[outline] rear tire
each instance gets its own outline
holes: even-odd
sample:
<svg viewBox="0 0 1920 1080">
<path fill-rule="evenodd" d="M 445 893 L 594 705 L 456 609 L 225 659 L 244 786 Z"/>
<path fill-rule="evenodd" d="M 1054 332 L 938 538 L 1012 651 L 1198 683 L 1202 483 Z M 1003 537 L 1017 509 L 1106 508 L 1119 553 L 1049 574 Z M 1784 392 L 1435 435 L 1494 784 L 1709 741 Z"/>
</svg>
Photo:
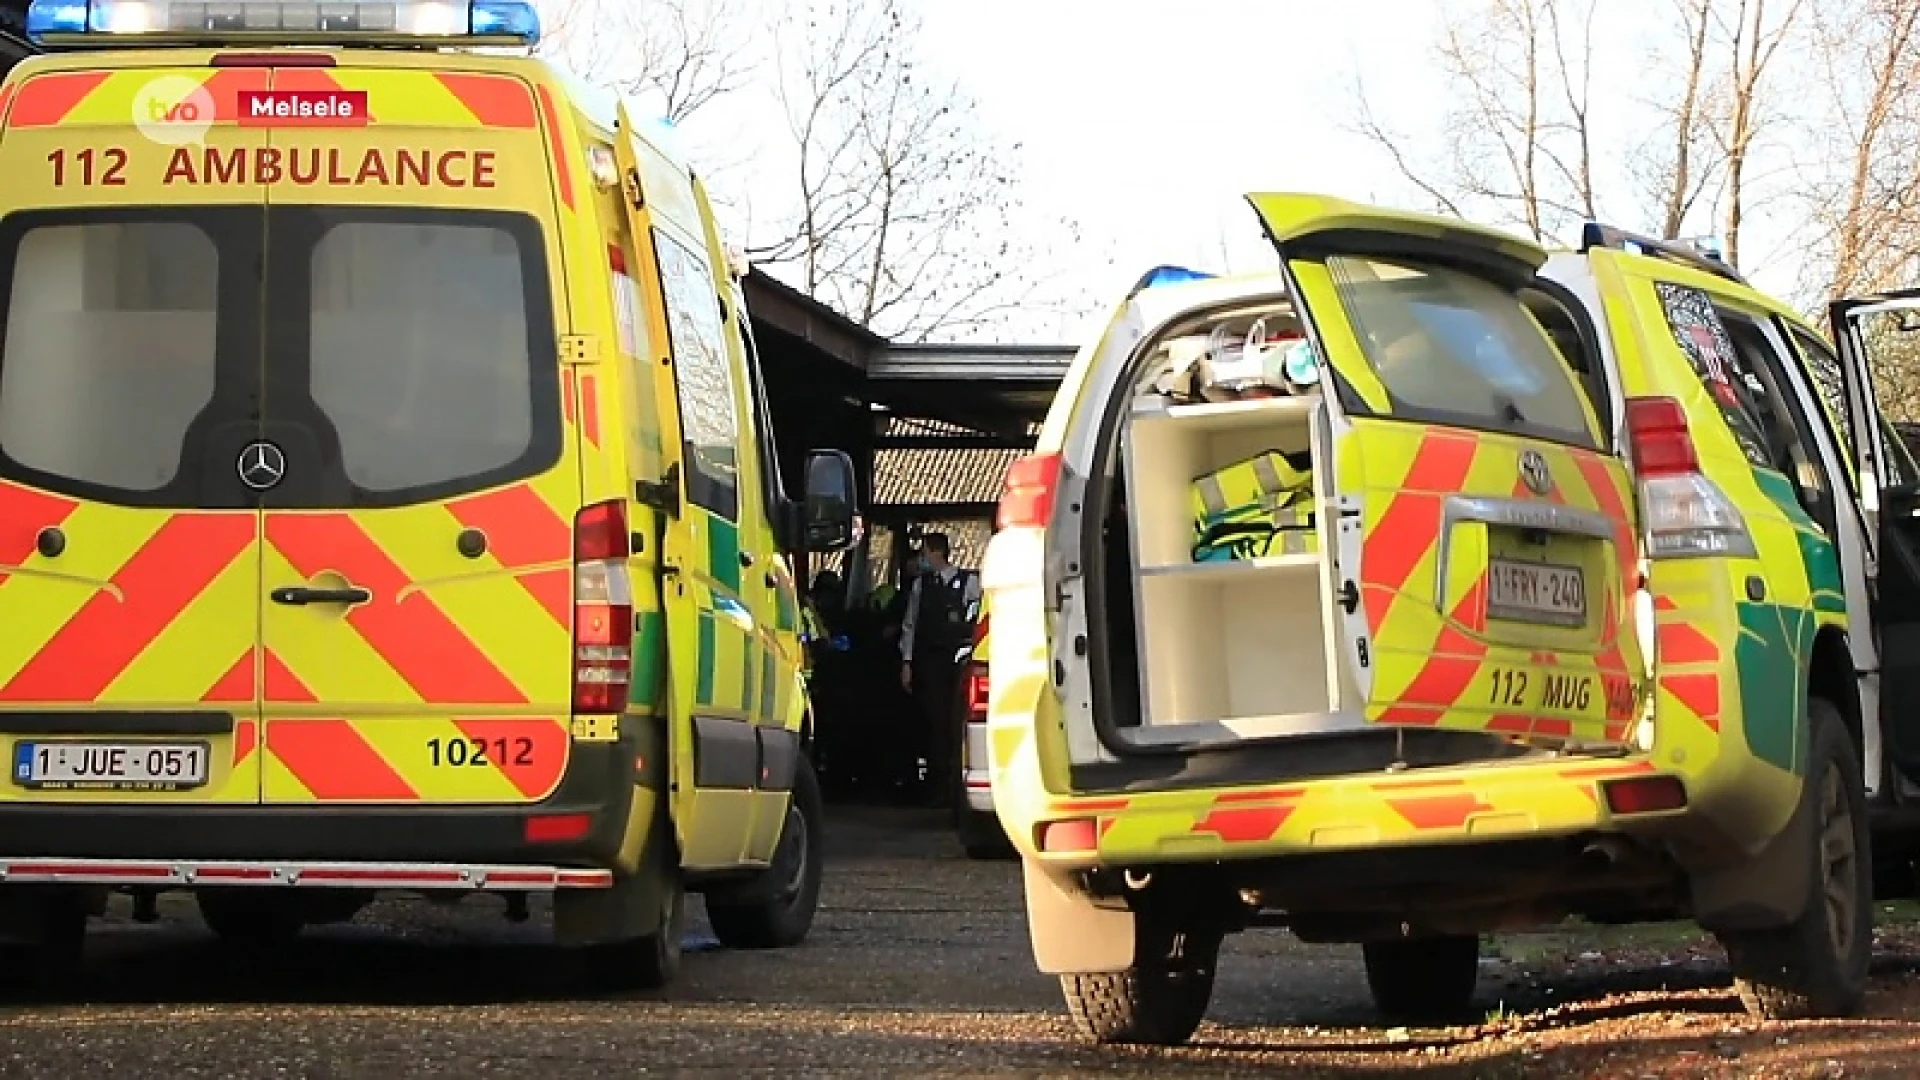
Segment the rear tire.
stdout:
<svg viewBox="0 0 1920 1080">
<path fill-rule="evenodd" d="M 1150 931 L 1141 919 L 1134 967 L 1122 972 L 1061 975 L 1060 984 L 1070 1015 L 1081 1034 L 1095 1043 L 1170 1046 L 1187 1043 L 1205 1017 L 1213 989 L 1221 936 L 1219 931 L 1181 934 Z"/>
<path fill-rule="evenodd" d="M 1472 1001 L 1478 978 L 1479 958 L 1478 939 L 1471 934 L 1364 942 L 1363 953 L 1368 986 L 1377 1009 L 1388 1018 L 1418 1020 L 1450 1020 L 1465 1013 Z"/>
<path fill-rule="evenodd" d="M 1017 854 L 995 813 L 970 810 L 963 805 L 958 812 L 957 832 L 966 856 L 974 861 L 1002 861 L 1014 858 Z"/>
<path fill-rule="evenodd" d="M 1012 858 L 1017 854 L 994 811 L 976 811 L 969 806 L 966 779 L 967 765 L 963 747 L 955 756 L 956 765 L 951 785 L 954 828 L 967 858 L 978 862 Z"/>
<path fill-rule="evenodd" d="M 734 949 L 769 949 L 795 947 L 807 938 L 816 913 L 824 868 L 825 813 L 819 783 L 808 757 L 802 754 L 797 762 L 789 810 L 770 866 L 758 879 L 738 892 L 708 894 L 706 906 L 710 924 L 721 945 Z"/>
<path fill-rule="evenodd" d="M 682 942 L 685 930 L 686 896 L 676 869 L 668 871 L 669 877 L 663 884 L 662 910 L 656 929 L 646 935 L 625 941 L 592 946 L 585 950 L 585 959 L 590 980 L 596 988 L 609 991 L 658 990 L 670 985 L 678 976 L 682 965 Z"/>
<path fill-rule="evenodd" d="M 1815 837 L 1810 847 L 1810 894 L 1800 918 L 1783 928 L 1720 934 L 1741 1000 L 1753 1017 L 1772 1020 L 1838 1018 L 1854 1015 L 1864 998 L 1870 964 L 1873 927 L 1873 863 L 1869 825 L 1859 756 L 1835 706 L 1821 699 L 1809 699 L 1810 763 L 1802 794 L 1803 808 L 1813 815 Z"/>
</svg>

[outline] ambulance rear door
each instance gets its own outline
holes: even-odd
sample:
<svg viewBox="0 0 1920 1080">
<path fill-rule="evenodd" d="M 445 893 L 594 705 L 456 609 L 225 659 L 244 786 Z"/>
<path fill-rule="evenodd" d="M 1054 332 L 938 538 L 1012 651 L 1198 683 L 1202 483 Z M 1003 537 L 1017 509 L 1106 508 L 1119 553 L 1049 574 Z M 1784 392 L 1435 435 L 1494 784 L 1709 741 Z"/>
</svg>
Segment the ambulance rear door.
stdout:
<svg viewBox="0 0 1920 1080">
<path fill-rule="evenodd" d="M 1623 461 L 1612 452 L 1602 403 L 1593 402 L 1564 352 L 1519 297 L 1524 291 L 1553 295 L 1536 274 L 1546 253 L 1516 238 L 1449 219 L 1377 210 L 1310 195 L 1249 195 L 1279 255 L 1292 293 L 1305 311 L 1336 411 L 1332 434 L 1339 530 L 1335 588 L 1347 629 L 1341 646 L 1370 723 L 1494 733 L 1584 744 L 1621 744 L 1629 737 L 1644 678 L 1628 595 L 1637 581 L 1635 512 Z"/>
<path fill-rule="evenodd" d="M 239 97 L 267 85 L 265 70 L 211 70 L 202 54 L 157 55 L 96 70 L 82 61 L 29 61 L 0 98 L 0 483 L 0 743 L 9 767 L 0 803 L 249 804 L 258 800 L 259 516 L 252 482 L 264 431 L 256 379 L 261 360 L 263 190 L 247 170 L 267 136 L 238 124 Z M 178 183 L 183 162 L 211 175 L 205 183 Z"/>
<path fill-rule="evenodd" d="M 557 355 L 569 320 L 560 227 L 580 210 L 582 180 L 559 153 L 561 118 L 550 99 L 520 77 L 448 54 L 344 54 L 338 64 L 276 66 L 259 119 L 270 137 L 263 415 L 284 457 L 284 478 L 264 492 L 263 636 L 266 671 L 264 801 L 272 805 L 405 804 L 526 805 L 544 800 L 559 787 L 571 754 L 573 520 L 580 503 L 580 443 L 596 434 L 575 406 L 580 389 Z"/>
</svg>

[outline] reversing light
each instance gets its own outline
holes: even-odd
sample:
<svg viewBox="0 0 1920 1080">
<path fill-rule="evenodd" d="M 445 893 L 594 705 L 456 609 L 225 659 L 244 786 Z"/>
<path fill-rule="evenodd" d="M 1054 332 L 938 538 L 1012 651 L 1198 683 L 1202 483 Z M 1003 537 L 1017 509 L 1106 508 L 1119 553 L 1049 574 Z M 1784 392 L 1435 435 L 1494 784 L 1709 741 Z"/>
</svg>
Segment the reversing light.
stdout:
<svg viewBox="0 0 1920 1080">
<path fill-rule="evenodd" d="M 33 0 L 27 12 L 27 36 L 40 45 L 63 39 L 93 39 L 146 36 L 149 40 L 188 38 L 198 41 L 258 39 L 350 41 L 359 37 L 376 36 L 534 45 L 542 33 L 537 11 L 529 0 Z M 65 44 L 83 44 L 84 40 L 64 40 Z"/>
</svg>

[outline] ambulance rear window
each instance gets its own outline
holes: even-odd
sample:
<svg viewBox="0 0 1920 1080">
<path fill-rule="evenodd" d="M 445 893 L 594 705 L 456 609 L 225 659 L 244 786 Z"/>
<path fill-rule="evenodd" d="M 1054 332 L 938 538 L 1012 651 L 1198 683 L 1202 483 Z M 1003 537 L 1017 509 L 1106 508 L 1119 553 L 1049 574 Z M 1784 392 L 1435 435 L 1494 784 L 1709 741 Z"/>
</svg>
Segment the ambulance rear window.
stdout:
<svg viewBox="0 0 1920 1080">
<path fill-rule="evenodd" d="M 517 212 L 396 207 L 236 205 L 25 210 L 0 217 L 0 476 L 84 499 L 126 506 L 224 509 L 264 504 L 287 509 L 403 506 L 451 498 L 540 474 L 562 460 L 566 432 L 545 240 L 539 219 Z M 271 489 L 249 490 L 236 467 L 252 439 L 265 439 L 285 454 L 285 472 Z"/>
<path fill-rule="evenodd" d="M 1394 417 L 1540 438 L 1597 449 L 1598 445 L 1572 367 L 1517 295 L 1477 276 L 1457 270 L 1371 258 L 1336 256 L 1326 260 L 1344 310 L 1370 365 L 1387 392 Z"/>
<path fill-rule="evenodd" d="M 172 485 L 182 468 L 183 444 L 190 426 L 214 396 L 216 381 L 217 296 L 220 261 L 214 238 L 199 225 L 182 221 L 130 221 L 37 224 L 17 233 L 10 253 L 0 247 L 0 260 L 7 260 L 3 336 L 0 340 L 0 452 L 16 467 L 78 484 L 130 493 L 153 493 Z"/>
<path fill-rule="evenodd" d="M 342 467 L 354 488 L 377 495 L 466 481 L 513 467 L 533 446 L 535 395 L 527 323 L 527 289 L 518 237 L 486 223 L 347 220 L 330 224 L 311 248 L 310 386 L 312 398 L 339 434 Z"/>
</svg>

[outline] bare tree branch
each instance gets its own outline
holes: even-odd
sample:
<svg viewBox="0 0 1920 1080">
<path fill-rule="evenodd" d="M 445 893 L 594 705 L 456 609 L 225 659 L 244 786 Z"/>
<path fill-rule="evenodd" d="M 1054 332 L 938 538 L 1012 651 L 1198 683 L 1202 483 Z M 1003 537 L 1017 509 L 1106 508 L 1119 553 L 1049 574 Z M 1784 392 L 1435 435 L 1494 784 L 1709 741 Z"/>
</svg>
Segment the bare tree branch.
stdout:
<svg viewBox="0 0 1920 1080">
<path fill-rule="evenodd" d="M 1545 240 L 1571 222 L 1597 216 L 1600 198 L 1591 110 L 1596 4 L 1591 0 L 1471 0 L 1446 7 L 1434 56 L 1451 92 L 1441 131 L 1444 144 L 1432 153 L 1421 154 L 1409 138 L 1379 120 L 1363 87 L 1356 79 L 1353 110 L 1344 127 L 1386 154 L 1396 171 L 1439 211 L 1463 217 L 1479 211 L 1522 229 L 1537 240 Z"/>
<path fill-rule="evenodd" d="M 537 52 L 563 60 L 581 76 L 630 97 L 650 99 L 665 120 L 679 125 L 718 100 L 746 87 L 749 67 L 745 59 L 753 27 L 745 15 L 742 0 L 647 0 L 646 4 L 619 0 L 559 0 L 549 5 L 548 30 Z"/>
<path fill-rule="evenodd" d="M 765 265 L 790 267 L 800 287 L 843 313 L 889 336 L 915 340 L 975 330 L 1010 312 L 1045 306 L 1036 295 L 1038 251 L 1024 245 L 1046 241 L 1017 228 L 1012 156 L 1020 148 L 1001 146 L 971 123 L 972 104 L 954 83 L 925 72 L 916 55 L 920 27 L 897 0 L 813 0 L 783 22 L 778 94 L 797 156 L 793 212 L 774 231 L 756 237 L 750 253 Z"/>
</svg>

